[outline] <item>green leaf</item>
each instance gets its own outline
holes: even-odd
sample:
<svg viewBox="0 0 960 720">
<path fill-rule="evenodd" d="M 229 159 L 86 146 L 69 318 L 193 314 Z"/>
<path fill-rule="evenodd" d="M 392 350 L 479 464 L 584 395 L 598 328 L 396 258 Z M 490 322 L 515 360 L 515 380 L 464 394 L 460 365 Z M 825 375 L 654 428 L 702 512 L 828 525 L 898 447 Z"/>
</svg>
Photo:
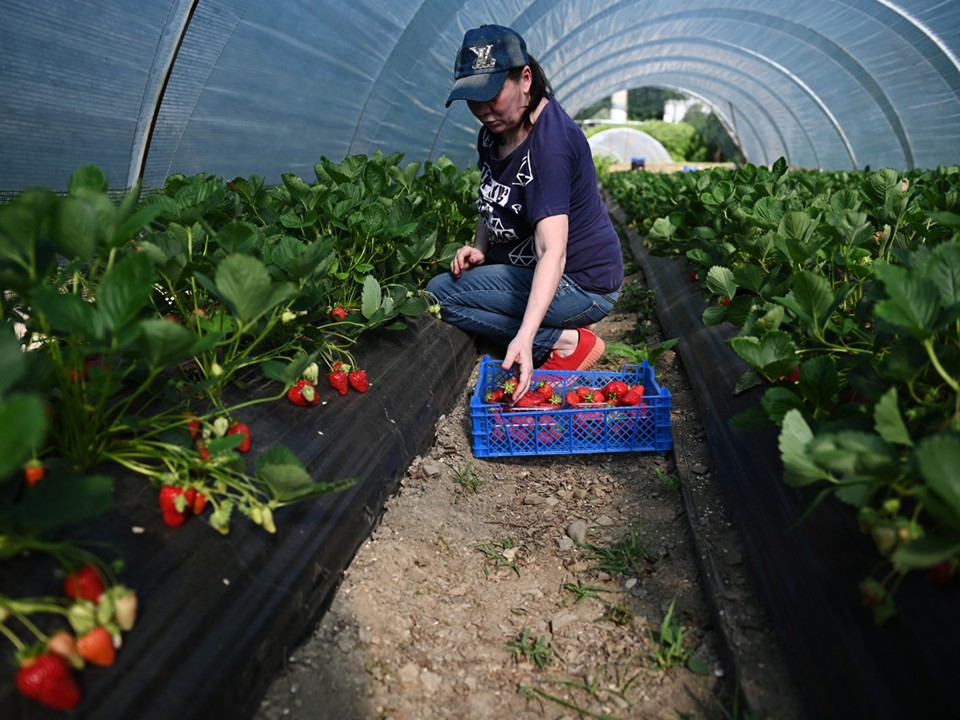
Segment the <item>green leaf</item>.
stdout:
<svg viewBox="0 0 960 720">
<path fill-rule="evenodd" d="M 68 258 L 85 261 L 91 258 L 96 248 L 98 223 L 95 210 L 89 203 L 74 197 L 65 197 L 53 208 L 49 227 L 51 239 L 58 250 Z"/>
<path fill-rule="evenodd" d="M 960 517 L 960 436 L 954 434 L 943 433 L 923 439 L 916 447 L 915 454 L 921 475 L 934 492 Z"/>
<path fill-rule="evenodd" d="M 803 211 L 791 211 L 784 214 L 778 227 L 778 234 L 782 236 L 789 241 L 801 243 L 807 241 L 817 223 L 811 218 L 809 214 Z"/>
<path fill-rule="evenodd" d="M 290 283 L 285 281 L 273 282 L 268 270 L 260 260 L 251 256 L 235 254 L 227 257 L 218 266 L 215 278 L 216 292 L 228 305 L 243 325 L 248 325 L 296 295 L 298 289 Z"/>
<path fill-rule="evenodd" d="M 802 486 L 825 480 L 832 481 L 832 476 L 814 463 L 807 452 L 808 445 L 812 442 L 814 435 L 799 410 L 790 410 L 785 414 L 778 440 L 778 446 L 784 467 L 784 481 L 791 486 Z"/>
<path fill-rule="evenodd" d="M 140 322 L 140 346 L 144 359 L 152 370 L 156 370 L 179 363 L 202 353 L 217 342 L 219 335 L 215 333 L 206 333 L 200 338 L 187 328 L 173 321 L 162 319 L 151 319 Z"/>
<path fill-rule="evenodd" d="M 775 330 L 764 334 L 761 339 L 754 336 L 740 336 L 729 339 L 729 343 L 732 349 L 747 363 L 769 377 L 777 378 L 786 375 L 796 366 L 796 346 L 790 335 L 783 331 Z"/>
<path fill-rule="evenodd" d="M 785 387 L 771 387 L 764 394 L 761 399 L 761 405 L 767 416 L 774 422 L 779 424 L 788 411 L 795 409 L 800 411 L 803 407 L 803 399 L 796 393 L 790 389 Z"/>
<path fill-rule="evenodd" d="M 114 481 L 112 477 L 97 475 L 73 475 L 65 471 L 47 475 L 44 481 L 27 490 L 16 507 L 16 522 L 23 532 L 45 532 L 101 515 L 112 507 L 114 494 Z"/>
<path fill-rule="evenodd" d="M 841 381 L 836 365 L 836 361 L 831 355 L 820 355 L 800 364 L 799 385 L 801 393 L 818 407 L 825 407 L 834 402 L 840 390 Z"/>
<path fill-rule="evenodd" d="M 877 402 L 874 409 L 874 427 L 877 433 L 885 440 L 892 443 L 908 446 L 912 446 L 913 442 L 899 409 L 896 387 L 891 387 Z"/>
<path fill-rule="evenodd" d="M 822 276 L 806 270 L 794 274 L 792 278 L 793 288 L 786 297 L 774 298 L 793 312 L 797 317 L 816 329 L 821 329 L 825 326 L 834 306 L 834 293 L 828 280 Z"/>
<path fill-rule="evenodd" d="M 43 403 L 39 395 L 18 395 L 4 402 L 0 402 L 0 479 L 7 477 L 23 465 L 43 439 L 46 428 L 46 416 Z"/>
<path fill-rule="evenodd" d="M 938 291 L 916 271 L 882 262 L 875 264 L 875 273 L 884 285 L 889 298 L 878 302 L 875 306 L 876 315 L 887 322 L 905 329 L 913 336 L 919 339 L 927 338 L 934 333 L 933 324 L 936 320 L 939 308 Z"/>
<path fill-rule="evenodd" d="M 9 325 L 2 325 L 0 329 L 0 397 L 2 397 L 5 391 L 15 383 L 23 374 L 26 368 L 26 363 L 24 353 L 20 348 L 20 344 Z"/>
<path fill-rule="evenodd" d="M 147 254 L 137 252 L 123 258 L 104 274 L 96 294 L 96 306 L 103 319 L 105 326 L 112 331 L 117 331 L 133 321 L 145 307 L 153 291 L 154 269 Z"/>
<path fill-rule="evenodd" d="M 939 294 L 941 304 L 945 309 L 960 304 L 960 243 L 954 242 L 952 243 L 941 243 L 933 250 L 931 257 L 925 269 L 925 273 Z"/>
<path fill-rule="evenodd" d="M 734 277 L 733 271 L 726 267 L 715 265 L 709 269 L 706 278 L 706 285 L 709 290 L 715 294 L 724 297 L 732 299 L 736 292 L 737 287 Z"/>
<path fill-rule="evenodd" d="M 105 193 L 108 188 L 108 182 L 106 177 L 100 168 L 92 164 L 87 164 L 79 167 L 72 173 L 68 185 L 68 191 L 72 196 L 83 190 L 87 190 L 99 193 Z"/>
<path fill-rule="evenodd" d="M 268 489 L 273 501 L 280 504 L 287 504 L 338 491 L 355 484 L 355 478 L 332 483 L 321 483 L 315 482 L 296 455 L 286 446 L 276 445 L 261 453 L 257 458 L 255 464 L 256 477 Z"/>
<path fill-rule="evenodd" d="M 960 541 L 956 538 L 947 538 L 934 535 L 926 535 L 898 546 L 890 557 L 896 570 L 904 571 L 932 567 L 938 563 L 952 558 L 960 552 Z"/>
<path fill-rule="evenodd" d="M 265 377 L 269 379 L 280 383 L 285 387 L 292 386 L 302 376 L 303 372 L 310 364 L 316 360 L 317 354 L 313 353 L 305 356 L 302 355 L 289 362 L 282 362 L 274 360 L 267 361 L 261 364 L 261 370 Z"/>
<path fill-rule="evenodd" d="M 381 305 L 381 290 L 379 282 L 371 275 L 367 275 L 364 280 L 362 292 L 361 307 L 361 314 L 368 320 L 372 319 L 380 309 Z"/>
<path fill-rule="evenodd" d="M 92 305 L 77 295 L 60 293 L 48 286 L 37 290 L 32 297 L 33 307 L 35 311 L 44 316 L 54 330 L 70 334 L 78 335 L 91 339 L 101 339 L 105 331 L 101 316 Z"/>
<path fill-rule="evenodd" d="M 891 445 L 875 434 L 857 431 L 842 431 L 835 433 L 816 436 L 808 447 L 808 453 L 813 462 L 827 470 L 833 475 L 842 475 L 847 480 L 858 480 L 871 479 L 891 480 L 896 479 L 900 472 L 897 452 Z"/>
</svg>

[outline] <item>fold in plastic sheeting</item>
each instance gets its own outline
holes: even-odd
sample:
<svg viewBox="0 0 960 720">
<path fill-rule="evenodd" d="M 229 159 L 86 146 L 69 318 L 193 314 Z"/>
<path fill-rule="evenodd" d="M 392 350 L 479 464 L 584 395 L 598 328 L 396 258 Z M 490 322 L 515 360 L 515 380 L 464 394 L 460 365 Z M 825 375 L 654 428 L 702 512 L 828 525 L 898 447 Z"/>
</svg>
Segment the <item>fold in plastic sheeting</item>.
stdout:
<svg viewBox="0 0 960 720">
<path fill-rule="evenodd" d="M 642 158 L 647 162 L 661 162 L 666 163 L 673 162 L 670 154 L 662 144 L 650 135 L 641 131 L 629 128 L 613 128 L 595 133 L 590 136 L 588 141 L 594 156 L 608 156 L 622 163 L 630 163 L 635 158 Z"/>
</svg>

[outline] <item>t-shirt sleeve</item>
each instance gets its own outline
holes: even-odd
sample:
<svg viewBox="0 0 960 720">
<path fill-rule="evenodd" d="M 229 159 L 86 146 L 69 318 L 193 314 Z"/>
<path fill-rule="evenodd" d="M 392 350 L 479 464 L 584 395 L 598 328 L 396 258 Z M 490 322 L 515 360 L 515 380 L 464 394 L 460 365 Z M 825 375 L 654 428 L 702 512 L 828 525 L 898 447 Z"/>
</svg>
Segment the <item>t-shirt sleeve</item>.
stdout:
<svg viewBox="0 0 960 720">
<path fill-rule="evenodd" d="M 531 150 L 530 160 L 532 173 L 529 221 L 533 224 L 546 217 L 557 215 L 569 215 L 571 206 L 571 193 L 574 182 L 575 155 L 568 138 L 562 133 L 554 132 L 555 128 L 549 126 L 550 133 L 545 133 Z"/>
</svg>

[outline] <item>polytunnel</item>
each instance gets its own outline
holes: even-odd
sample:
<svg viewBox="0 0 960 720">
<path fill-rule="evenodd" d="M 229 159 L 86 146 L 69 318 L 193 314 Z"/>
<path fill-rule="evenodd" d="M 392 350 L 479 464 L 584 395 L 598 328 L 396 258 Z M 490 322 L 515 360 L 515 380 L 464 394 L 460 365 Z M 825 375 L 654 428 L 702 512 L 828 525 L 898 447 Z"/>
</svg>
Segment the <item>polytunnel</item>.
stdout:
<svg viewBox="0 0 960 720">
<path fill-rule="evenodd" d="M 960 4 L 927 0 L 832 0 L 797 3 L 784 0 L 607 0 L 512 0 L 472 3 L 457 0 L 333 1 L 202 0 L 57 2 L 53 0 L 3 0 L 0 142 L 0 190 L 13 191 L 33 184 L 62 189 L 71 170 L 85 162 L 100 165 L 114 186 L 159 186 L 171 173 L 209 173 L 227 177 L 258 175 L 273 183 L 285 171 L 307 176 L 320 156 L 338 160 L 349 154 L 403 153 L 407 161 L 433 160 L 445 155 L 461 166 L 472 163 L 476 124 L 463 102 L 444 109 L 455 54 L 465 29 L 485 23 L 510 25 L 520 32 L 551 78 L 557 97 L 571 114 L 618 90 L 649 85 L 680 90 L 712 107 L 751 163 L 769 165 L 782 156 L 794 167 L 833 169 L 934 167 L 955 162 L 960 154 Z"/>
<path fill-rule="evenodd" d="M 257 177 L 274 186 L 289 174 L 311 181 L 323 160 L 400 154 L 408 164 L 449 160 L 462 169 L 475 164 L 478 123 L 463 102 L 444 107 L 464 31 L 489 22 L 516 28 L 549 76 L 557 99 L 571 115 L 623 89 L 651 87 L 680 91 L 711 108 L 750 164 L 820 170 L 923 169 L 960 164 L 960 3 L 948 0 L 488 0 L 77 0 L 0 0 L 0 202 L 34 186 L 64 192 L 78 167 L 99 166 L 113 191 L 160 188 L 174 174 L 221 180 Z M 96 541 L 123 542 L 131 585 L 144 597 L 144 611 L 115 675 L 95 669 L 86 681 L 83 717 L 152 719 L 251 716 L 273 674 L 326 608 L 352 554 L 371 531 L 411 461 L 433 441 L 430 432 L 476 369 L 477 349 L 469 336 L 421 312 L 396 333 L 375 327 L 355 356 L 387 391 L 371 403 L 354 394 L 312 426 L 284 397 L 246 419 L 262 447 L 291 446 L 311 478 L 346 468 L 364 480 L 343 493 L 278 509 L 276 536 L 243 523 L 225 543 L 207 543 L 210 528 L 193 523 L 174 535 L 157 513 L 155 487 L 119 483 L 115 509 L 80 528 Z M 763 592 L 789 645 L 794 670 L 813 717 L 904 718 L 928 697 L 944 717 L 957 715 L 957 644 L 944 628 L 955 622 L 956 593 L 935 606 L 914 594 L 907 624 L 878 635 L 835 580 L 859 565 L 863 538 L 830 517 L 786 532 L 798 508 L 791 490 L 743 484 L 731 496 L 755 566 L 764 570 Z M 703 327 L 703 297 L 683 265 L 650 255 L 634 232 L 629 248 L 641 261 L 667 335 L 682 339 L 677 351 L 706 400 L 698 399 L 715 464 L 730 476 L 780 480 L 775 440 L 758 453 L 726 422 L 748 399 L 720 385 L 741 372 L 719 329 Z M 165 249 L 139 242 L 112 280 L 115 297 L 95 309 L 134 323 L 137 268 Z M 48 717 L 29 707 L 10 682 L 0 683 L 0 717 Z M 0 568 L 0 591 L 24 580 L 31 588 L 50 578 L 19 564 Z M 256 401 L 275 399 L 277 377 L 262 376 L 242 386 Z M 58 215 L 49 224 L 66 246 L 85 248 L 89 227 L 71 233 Z M 4 232 L 46 233 L 13 213 L 6 216 Z M 91 303 L 75 302 L 57 321 L 84 322 Z M 223 236 L 237 248 L 249 239 L 238 222 Z M 271 295 L 274 277 L 260 264 L 260 298 Z M 254 302 L 258 295 L 237 281 L 233 300 Z M 144 331 L 148 351 L 162 358 L 169 349 Z M 196 275 L 206 291 L 219 282 L 206 265 Z M 102 379 L 108 372 L 95 363 L 74 369 Z M 52 194 L 38 193 L 27 208 L 41 210 Z M 111 251 L 133 236 L 110 224 L 117 232 Z M 0 392 L 12 372 L 0 357 Z M 359 438 L 377 438 L 373 449 L 356 450 Z M 142 320 L 158 332 L 166 315 Z M 63 274 L 81 276 L 82 257 Z M 236 260 L 238 277 L 252 261 Z M 55 267 L 48 242 L 40 249 Z"/>
</svg>

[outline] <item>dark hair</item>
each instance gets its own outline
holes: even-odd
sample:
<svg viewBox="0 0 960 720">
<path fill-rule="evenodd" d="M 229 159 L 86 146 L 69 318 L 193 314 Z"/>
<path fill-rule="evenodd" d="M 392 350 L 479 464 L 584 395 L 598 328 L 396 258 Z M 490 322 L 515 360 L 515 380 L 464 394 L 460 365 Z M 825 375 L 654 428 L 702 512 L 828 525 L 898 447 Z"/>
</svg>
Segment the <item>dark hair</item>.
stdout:
<svg viewBox="0 0 960 720">
<path fill-rule="evenodd" d="M 530 102 L 521 120 L 524 126 L 528 128 L 532 127 L 531 116 L 544 97 L 549 97 L 553 95 L 553 89 L 543 69 L 532 55 L 528 55 L 528 64 L 531 70 L 532 78 L 530 93 Z M 521 77 L 523 67 L 511 69 L 508 78 L 516 82 Z"/>
</svg>

